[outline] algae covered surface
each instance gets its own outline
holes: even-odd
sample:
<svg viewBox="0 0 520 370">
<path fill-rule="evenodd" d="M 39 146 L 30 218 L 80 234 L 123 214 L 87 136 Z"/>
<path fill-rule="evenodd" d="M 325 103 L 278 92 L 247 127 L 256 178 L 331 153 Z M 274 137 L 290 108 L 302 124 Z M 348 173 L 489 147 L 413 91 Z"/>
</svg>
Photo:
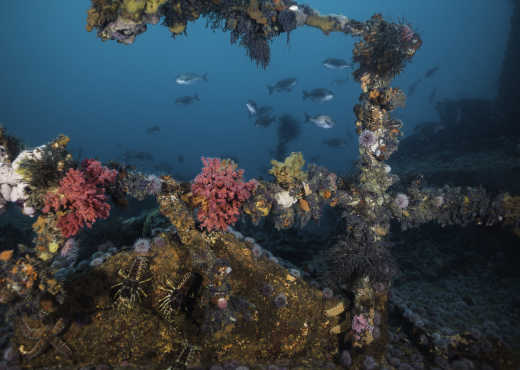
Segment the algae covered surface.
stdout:
<svg viewBox="0 0 520 370">
<path fill-rule="evenodd" d="M 311 360 L 320 363 L 331 361 L 338 346 L 337 337 L 328 333 L 339 320 L 325 317 L 324 310 L 338 304 L 336 299 L 325 300 L 322 293 L 266 257 L 254 257 L 248 243 L 239 241 L 229 234 L 222 234 L 212 240 L 210 247 L 202 237 L 191 245 L 182 246 L 171 237 L 167 246 L 152 249 L 146 256 L 138 256 L 133 252 L 120 252 L 83 276 L 72 281 L 67 288 L 66 302 L 53 312 L 51 307 L 37 317 L 22 316 L 16 330 L 16 341 L 23 352 L 45 344 L 49 349 L 23 362 L 27 368 L 51 366 L 57 363 L 73 366 L 98 364 L 125 365 L 150 368 L 185 367 L 208 367 L 216 363 L 237 362 L 247 364 L 291 363 L 312 366 Z M 117 305 L 117 284 L 123 280 L 134 260 L 143 257 L 150 261 L 146 277 L 149 281 L 142 284 L 143 293 L 133 306 L 123 307 Z M 167 293 L 164 289 L 167 278 L 175 287 L 187 272 L 200 278 L 191 280 L 192 286 L 183 292 L 178 305 L 170 317 L 165 317 L 160 301 Z M 64 320 L 66 326 L 61 334 L 34 337 L 32 330 L 52 327 L 57 320 Z M 71 351 L 70 357 L 54 347 L 54 340 L 62 341 Z M 228 304 L 221 308 L 215 301 L 223 297 Z M 52 304 L 41 300 L 42 310 Z M 287 300 L 281 304 L 276 299 L 283 295 Z"/>
</svg>

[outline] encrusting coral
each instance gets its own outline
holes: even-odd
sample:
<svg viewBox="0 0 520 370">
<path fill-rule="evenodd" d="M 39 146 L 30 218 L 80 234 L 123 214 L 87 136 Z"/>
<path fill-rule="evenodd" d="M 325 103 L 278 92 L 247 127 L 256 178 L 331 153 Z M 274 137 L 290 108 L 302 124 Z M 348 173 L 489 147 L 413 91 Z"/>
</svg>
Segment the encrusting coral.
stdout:
<svg viewBox="0 0 520 370">
<path fill-rule="evenodd" d="M 284 162 L 280 162 L 272 159 L 271 163 L 273 167 L 268 172 L 273 175 L 278 183 L 283 187 L 287 189 L 291 187 L 292 185 L 299 184 L 307 179 L 307 174 L 302 169 L 305 163 L 303 156 L 301 152 L 292 152 L 289 156 L 285 158 Z"/>
</svg>

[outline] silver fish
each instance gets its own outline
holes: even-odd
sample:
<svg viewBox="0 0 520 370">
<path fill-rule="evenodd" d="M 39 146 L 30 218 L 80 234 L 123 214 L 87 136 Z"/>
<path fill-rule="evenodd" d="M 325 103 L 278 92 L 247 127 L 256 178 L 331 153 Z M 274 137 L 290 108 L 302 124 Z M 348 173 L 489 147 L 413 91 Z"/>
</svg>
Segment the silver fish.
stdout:
<svg viewBox="0 0 520 370">
<path fill-rule="evenodd" d="M 318 127 L 326 129 L 329 129 L 335 126 L 335 122 L 330 116 L 326 115 L 318 115 L 313 117 L 306 113 L 304 113 L 305 115 L 305 122 L 311 122 L 315 124 Z"/>
<path fill-rule="evenodd" d="M 333 69 L 340 70 L 352 68 L 352 64 L 349 63 L 343 59 L 333 58 L 328 58 L 322 62 L 323 66 L 328 69 Z"/>
<path fill-rule="evenodd" d="M 196 101 L 200 101 L 198 94 L 194 94 L 193 96 L 183 96 L 176 99 L 176 103 L 178 104 L 182 104 L 187 105 L 191 104 Z"/>
<path fill-rule="evenodd" d="M 267 85 L 268 90 L 270 96 L 275 90 L 276 92 L 287 91 L 289 92 L 293 90 L 292 89 L 296 84 L 296 78 L 287 78 L 277 82 L 273 85 Z"/>
<path fill-rule="evenodd" d="M 248 100 L 247 104 L 246 102 L 246 107 L 249 113 L 249 117 L 255 116 L 257 113 L 257 104 L 252 100 Z"/>
<path fill-rule="evenodd" d="M 202 80 L 207 82 L 208 81 L 207 76 L 207 72 L 202 75 L 201 75 L 194 73 L 182 73 L 184 74 L 179 74 L 176 78 L 176 83 L 180 85 L 190 85 Z"/>
<path fill-rule="evenodd" d="M 303 90 L 303 98 L 304 100 L 308 98 L 309 98 L 314 101 L 320 102 L 324 102 L 329 101 L 333 99 L 335 95 L 332 91 L 324 88 L 317 88 L 310 91 L 307 91 Z"/>
</svg>

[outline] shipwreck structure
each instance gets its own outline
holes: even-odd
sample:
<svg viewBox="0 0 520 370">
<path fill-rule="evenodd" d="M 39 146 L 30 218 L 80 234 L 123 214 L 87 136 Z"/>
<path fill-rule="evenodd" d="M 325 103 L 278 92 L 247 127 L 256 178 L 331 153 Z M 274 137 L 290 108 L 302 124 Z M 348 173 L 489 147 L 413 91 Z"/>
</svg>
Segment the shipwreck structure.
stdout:
<svg viewBox="0 0 520 370">
<path fill-rule="evenodd" d="M 303 26 L 317 27 L 325 33 L 340 32 L 357 37 L 352 58 L 359 65 L 353 74 L 362 91 L 354 110 L 360 155 L 355 175 L 345 179 L 313 163 L 306 167 L 302 154 L 292 153 L 284 162 L 272 161 L 273 181 L 242 181 L 243 174 L 232 160 L 205 159 L 205 168 L 191 184 L 166 176 L 143 175 L 121 165 L 87 160 L 80 164 L 67 152 L 68 137 L 62 136 L 40 147 L 22 151 L 18 142 L 3 129 L 0 133 L 0 208 L 12 202 L 22 205 L 23 213 L 34 218 L 34 243 L 1 252 L 0 301 L 8 304 L 15 323 L 10 361 L 32 368 L 55 365 L 78 366 L 103 364 L 132 366 L 136 368 L 213 368 L 245 366 L 252 368 L 369 368 L 370 363 L 391 366 L 385 353 L 388 342 L 388 295 L 395 269 L 389 239 L 392 219 L 409 229 L 434 221 L 444 225 L 503 225 L 518 231 L 520 216 L 520 197 L 505 193 L 491 194 L 482 188 L 449 186 L 428 187 L 418 178 L 400 191 L 393 190 L 399 180 L 387 162 L 398 149 L 403 122 L 392 117 L 391 112 L 406 102 L 405 93 L 390 84 L 423 45 L 419 34 L 409 24 L 388 22 L 378 13 L 363 23 L 341 15 L 323 15 L 313 9 L 290 0 L 93 0 L 87 19 L 87 31 L 95 30 L 101 40 L 130 44 L 151 24 L 162 22 L 175 37 L 186 32 L 188 23 L 204 15 L 212 27 L 230 31 L 232 42 L 238 42 L 259 65 L 267 68 L 270 58 L 268 40 Z M 231 227 L 238 217 L 248 217 L 254 225 L 269 217 L 278 231 L 302 226 L 321 218 L 323 207 L 335 207 L 341 215 L 341 228 L 328 255 L 329 277 L 342 292 L 306 281 L 301 270 L 295 269 Z M 124 206 L 129 198 L 143 199 L 148 196 L 156 196 L 160 212 L 170 225 L 155 226 L 154 239 L 137 241 L 134 247 L 121 250 L 111 244 L 81 263 L 81 230 L 109 216 L 111 207 Z M 463 332 L 442 338 L 411 318 L 409 330 L 427 359 L 471 357 L 471 349 L 484 339 Z M 476 360 L 496 368 L 513 368 L 514 363 L 507 348 L 499 340 L 489 339 Z"/>
</svg>

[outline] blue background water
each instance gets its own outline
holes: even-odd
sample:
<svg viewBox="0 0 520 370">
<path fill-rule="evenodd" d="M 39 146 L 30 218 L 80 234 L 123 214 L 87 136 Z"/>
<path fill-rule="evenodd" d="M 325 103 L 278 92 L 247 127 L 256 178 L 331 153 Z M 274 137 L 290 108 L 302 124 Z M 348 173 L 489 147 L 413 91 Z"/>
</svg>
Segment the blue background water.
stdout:
<svg viewBox="0 0 520 370">
<path fill-rule="evenodd" d="M 112 41 L 101 42 L 94 32 L 85 31 L 86 12 L 90 5 L 90 1 L 23 1 L 5 0 L 0 3 L 0 22 L 3 26 L 0 35 L 0 122 L 29 145 L 41 145 L 61 133 L 71 136 L 71 150 L 83 149 L 83 156 L 97 157 L 103 160 L 120 159 L 125 150 L 150 151 L 158 161 L 168 161 L 174 169 L 173 175 L 193 177 L 201 167 L 200 156 L 232 155 L 238 157 L 247 177 L 258 176 L 272 157 L 269 151 L 276 146 L 276 123 L 269 128 L 255 127 L 248 117 L 245 104 L 249 98 L 261 105 L 273 105 L 277 114 L 291 113 L 303 121 L 303 112 L 330 114 L 338 123 L 332 130 L 324 130 L 308 124 L 304 125 L 301 137 L 289 145 L 289 151 L 302 151 L 306 159 L 319 155 L 319 163 L 339 172 L 347 170 L 356 156 L 357 140 L 352 134 L 345 148 L 330 148 L 321 142 L 332 137 L 346 138 L 353 130 L 354 117 L 352 109 L 360 93 L 359 85 L 350 80 L 346 85 L 331 88 L 331 81 L 345 77 L 345 73 L 325 70 L 320 62 L 329 56 L 350 59 L 354 38 L 340 34 L 323 35 L 321 31 L 305 27 L 292 32 L 289 46 L 284 35 L 272 42 L 272 62 L 266 70 L 260 69 L 246 57 L 245 49 L 230 44 L 228 33 L 206 29 L 204 19 L 188 25 L 188 37 L 181 36 L 173 41 L 167 28 L 159 25 L 152 26 L 129 47 Z M 414 95 L 410 97 L 406 108 L 394 113 L 405 121 L 406 132 L 423 121 L 437 120 L 437 113 L 427 99 L 433 88 L 437 87 L 437 99 L 471 97 L 494 98 L 509 27 L 510 2 L 504 1 L 475 0 L 405 1 L 369 0 L 358 2 L 339 0 L 314 0 L 307 3 L 323 13 L 340 13 L 362 21 L 379 11 L 388 19 L 396 21 L 402 17 L 418 29 L 424 42 L 423 47 L 394 85 L 405 89 L 436 64 L 441 68 L 432 78 L 423 81 Z M 302 89 L 329 87 L 338 95 L 332 102 L 318 104 L 302 100 Z M 299 78 L 294 92 L 268 95 L 266 85 L 291 76 Z M 209 74 L 209 82 L 188 86 L 175 85 L 175 75 L 186 71 Z M 190 106 L 175 105 L 175 98 L 197 92 L 201 100 Z M 160 134 L 146 135 L 145 129 L 153 125 L 161 126 Z M 183 154 L 185 163 L 177 163 L 177 156 Z"/>
</svg>

